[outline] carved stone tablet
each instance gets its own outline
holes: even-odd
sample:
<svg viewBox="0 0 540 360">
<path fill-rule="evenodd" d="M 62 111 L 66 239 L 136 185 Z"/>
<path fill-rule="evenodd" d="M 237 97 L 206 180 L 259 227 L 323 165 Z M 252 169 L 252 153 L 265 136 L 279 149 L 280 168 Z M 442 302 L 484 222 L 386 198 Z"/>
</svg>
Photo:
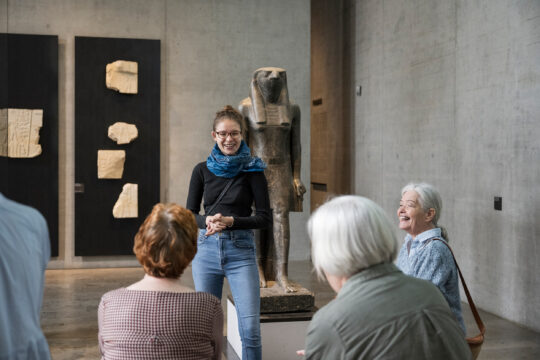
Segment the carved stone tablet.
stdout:
<svg viewBox="0 0 540 360">
<path fill-rule="evenodd" d="M 113 208 L 113 216 L 116 218 L 138 218 L 138 184 L 126 183 L 123 187 L 122 191 L 118 199 Z"/>
<path fill-rule="evenodd" d="M 119 60 L 106 65 L 106 84 L 107 88 L 118 91 L 121 93 L 132 94 L 137 94 L 138 90 L 138 62 Z"/>
<path fill-rule="evenodd" d="M 98 179 L 121 179 L 123 173 L 125 158 L 125 150 L 98 150 L 98 158 L 97 162 L 98 168 Z"/>
<path fill-rule="evenodd" d="M 13 109 L 0 109 L 0 156 L 5 156 L 13 158 L 32 158 L 41 154 L 42 150 L 39 140 L 39 131 L 43 123 L 43 110 L 39 109 Z"/>
<path fill-rule="evenodd" d="M 118 145 L 131 143 L 130 142 L 138 137 L 138 132 L 137 128 L 134 124 L 130 124 L 123 122 L 118 122 L 108 127 L 108 137 L 114 141 L 116 141 Z"/>
</svg>

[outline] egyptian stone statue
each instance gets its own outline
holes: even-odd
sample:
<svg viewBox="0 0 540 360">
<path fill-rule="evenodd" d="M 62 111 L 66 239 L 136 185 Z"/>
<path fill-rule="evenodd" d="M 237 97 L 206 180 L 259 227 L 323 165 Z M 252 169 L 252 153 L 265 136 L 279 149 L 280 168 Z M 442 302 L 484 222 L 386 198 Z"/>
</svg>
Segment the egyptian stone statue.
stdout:
<svg viewBox="0 0 540 360">
<path fill-rule="evenodd" d="M 254 72 L 250 89 L 250 96 L 241 102 L 239 108 L 246 120 L 246 138 L 253 156 L 257 156 L 266 162 L 267 166 L 265 173 L 268 183 L 270 203 L 273 218 L 272 227 L 261 231 L 256 235 L 257 247 L 257 258 L 261 287 L 267 287 L 267 281 L 276 281 L 285 292 L 295 292 L 295 287 L 288 280 L 288 258 L 290 237 L 289 218 L 289 212 L 302 211 L 302 205 L 303 195 L 306 190 L 300 179 L 301 157 L 300 130 L 300 110 L 298 105 L 290 102 L 288 93 L 286 73 L 284 69 L 272 67 L 263 67 Z"/>
</svg>

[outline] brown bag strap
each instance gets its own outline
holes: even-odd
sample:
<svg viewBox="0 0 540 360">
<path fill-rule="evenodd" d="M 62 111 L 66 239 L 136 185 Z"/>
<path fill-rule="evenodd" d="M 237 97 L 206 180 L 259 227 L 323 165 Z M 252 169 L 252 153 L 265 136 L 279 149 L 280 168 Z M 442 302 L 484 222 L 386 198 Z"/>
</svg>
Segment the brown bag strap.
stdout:
<svg viewBox="0 0 540 360">
<path fill-rule="evenodd" d="M 480 335 L 484 335 L 486 329 L 484 323 L 481 319 L 473 300 L 471 296 L 467 286 L 464 278 L 452 250 L 448 243 L 439 238 L 435 238 L 432 240 L 438 240 L 445 244 L 450 251 L 452 255 L 460 277 L 467 299 L 476 322 L 478 327 L 480 331 Z"/>
</svg>

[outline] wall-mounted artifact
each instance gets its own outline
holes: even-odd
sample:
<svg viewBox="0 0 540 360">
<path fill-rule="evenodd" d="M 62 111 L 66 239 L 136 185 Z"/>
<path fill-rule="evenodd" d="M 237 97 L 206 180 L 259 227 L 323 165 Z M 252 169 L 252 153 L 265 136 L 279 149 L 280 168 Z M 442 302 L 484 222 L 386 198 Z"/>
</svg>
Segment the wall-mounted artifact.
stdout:
<svg viewBox="0 0 540 360">
<path fill-rule="evenodd" d="M 138 90 L 138 63 L 133 61 L 119 60 L 106 65 L 106 87 L 110 89 L 115 90 L 121 93 L 130 94 L 137 94 Z"/>
<path fill-rule="evenodd" d="M 125 160 L 126 154 L 124 150 L 98 150 L 98 159 L 97 163 L 98 167 L 98 179 L 121 179 L 123 174 Z"/>
<path fill-rule="evenodd" d="M 118 145 L 127 144 L 138 137 L 138 130 L 136 125 L 123 122 L 118 122 L 108 127 L 108 137 L 117 143 Z"/>
<path fill-rule="evenodd" d="M 140 226 L 140 217 L 117 219 L 113 217 L 112 211 L 124 184 L 129 183 L 137 184 L 138 215 L 149 214 L 156 203 L 160 201 L 160 107 L 161 103 L 160 88 L 160 73 L 161 59 L 160 40 L 120 38 L 85 37 L 75 36 L 75 183 L 84 184 L 84 192 L 75 193 L 75 256 L 106 256 L 133 255 L 133 236 Z M 137 95 L 124 94 L 105 87 L 105 75 L 106 65 L 117 60 L 128 60 L 137 63 Z M 96 166 L 98 150 L 125 150 L 126 160 L 121 180 L 105 179 L 98 179 Z M 116 122 L 125 122 L 136 126 L 138 137 L 127 144 L 119 145 L 108 137 L 109 127 L 113 125 L 112 133 L 119 139 L 125 136 L 114 128 Z"/>
<path fill-rule="evenodd" d="M 113 214 L 114 218 L 138 218 L 138 184 L 126 183 L 123 187 L 122 191 L 119 197 L 114 206 L 113 210 Z"/>
<path fill-rule="evenodd" d="M 0 109 L 0 156 L 15 158 L 32 158 L 42 154 L 42 149 L 39 143 L 39 132 L 43 124 L 43 109 L 20 109 L 9 108 L 5 109 Z"/>
<path fill-rule="evenodd" d="M 59 58 L 58 36 L 48 35 L 0 33 L 0 109 L 5 109 L 1 122 L 0 148 L 3 156 L 0 156 L 0 192 L 8 198 L 36 209 L 45 217 L 49 231 L 51 250 L 51 257 L 58 257 L 59 211 L 59 190 L 58 175 L 59 151 L 58 132 L 59 116 L 58 107 L 59 103 L 58 90 L 59 74 L 58 70 Z M 34 109 L 42 109 L 42 126 L 39 130 L 39 146 L 42 150 L 39 155 L 37 140 L 38 129 L 35 127 L 35 143 L 31 139 L 35 121 L 30 128 L 29 142 L 21 150 L 18 146 L 12 147 L 11 152 L 27 154 L 24 158 L 9 158 L 9 142 L 5 132 L 8 126 L 8 109 L 27 111 Z M 9 115 L 10 123 L 14 118 Z M 95 176 L 94 161 L 92 168 Z M 6 13 L 0 10 L 0 14 Z M 13 128 L 6 131 L 11 132 Z"/>
<path fill-rule="evenodd" d="M 290 233 L 289 222 L 289 211 L 302 211 L 303 194 L 307 192 L 300 178 L 301 155 L 300 136 L 300 107 L 289 100 L 286 72 L 283 68 L 269 67 L 259 69 L 254 72 L 250 88 L 250 95 L 240 103 L 239 108 L 246 119 L 247 125 L 247 131 L 246 138 L 253 155 L 259 157 L 266 162 L 267 167 L 264 172 L 268 182 L 269 195 L 273 218 L 272 228 L 265 230 L 261 230 L 257 237 L 258 243 L 256 247 L 261 287 L 266 287 L 269 280 L 275 280 L 285 292 L 296 292 L 295 286 L 288 280 L 288 260 Z"/>
</svg>

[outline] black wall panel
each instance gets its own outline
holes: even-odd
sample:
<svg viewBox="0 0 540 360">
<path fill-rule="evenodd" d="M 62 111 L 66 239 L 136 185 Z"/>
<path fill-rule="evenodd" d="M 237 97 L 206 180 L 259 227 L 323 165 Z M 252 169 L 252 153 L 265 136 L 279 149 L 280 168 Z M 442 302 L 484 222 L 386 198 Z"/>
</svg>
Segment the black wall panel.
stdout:
<svg viewBox="0 0 540 360">
<path fill-rule="evenodd" d="M 75 256 L 120 255 L 132 254 L 133 238 L 142 222 L 155 203 L 159 202 L 160 168 L 160 40 L 152 40 L 81 37 L 75 37 L 75 129 L 76 133 L 75 176 L 76 183 L 84 184 L 84 191 L 75 194 Z M 122 94 L 106 88 L 105 81 L 106 65 L 117 60 L 137 61 L 138 65 L 138 94 Z M 97 150 L 121 150 L 126 150 L 126 160 L 122 179 L 97 179 Z M 139 217 L 134 219 L 115 219 L 112 214 L 112 210 L 122 190 L 123 185 L 128 182 L 138 184 L 138 209 Z M 118 145 L 108 137 L 108 127 L 119 121 L 137 125 L 139 137 L 127 145 Z"/>
<path fill-rule="evenodd" d="M 52 256 L 58 256 L 58 36 L 44 35 L 0 34 L 0 108 L 43 109 L 43 126 L 40 131 L 40 143 L 42 147 L 42 154 L 34 158 L 14 158 L 0 157 L 0 191 L 8 198 L 36 208 L 45 216 L 49 228 Z"/>
</svg>

